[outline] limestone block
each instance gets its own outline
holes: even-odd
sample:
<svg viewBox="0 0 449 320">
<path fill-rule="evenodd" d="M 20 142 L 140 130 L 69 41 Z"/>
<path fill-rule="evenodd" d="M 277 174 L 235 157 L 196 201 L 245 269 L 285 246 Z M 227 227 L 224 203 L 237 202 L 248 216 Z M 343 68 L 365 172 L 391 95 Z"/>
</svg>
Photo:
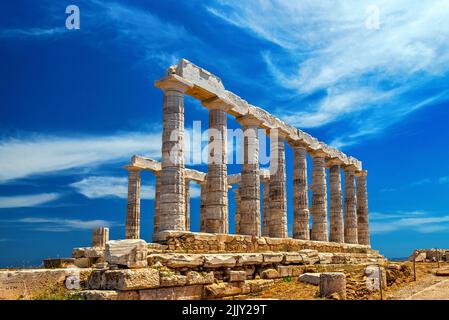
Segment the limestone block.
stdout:
<svg viewBox="0 0 449 320">
<path fill-rule="evenodd" d="M 84 258 L 85 256 L 85 249 L 87 248 L 75 248 L 73 249 L 72 250 L 72 257 L 76 259 L 77 258 Z"/>
<path fill-rule="evenodd" d="M 101 288 L 108 290 L 134 290 L 152 288 L 159 287 L 160 283 L 159 271 L 157 269 L 145 268 L 140 269 L 132 269 L 112 270 L 104 271 L 101 278 Z"/>
<path fill-rule="evenodd" d="M 346 277 L 344 273 L 338 272 L 327 272 L 322 274 L 321 272 L 319 285 L 320 289 L 320 296 L 326 298 L 334 297 L 336 295 L 340 299 L 346 299 Z"/>
<path fill-rule="evenodd" d="M 86 300 L 117 300 L 117 296 L 118 296 L 117 292 L 112 290 L 82 290 L 84 291 L 77 292 L 74 296 L 80 297 Z"/>
<path fill-rule="evenodd" d="M 305 273 L 299 276 L 299 281 L 308 284 L 316 285 L 318 286 L 320 282 L 320 273 Z"/>
<path fill-rule="evenodd" d="M 284 258 L 284 254 L 282 253 L 263 253 L 263 264 L 267 264 L 280 263 L 282 262 Z"/>
<path fill-rule="evenodd" d="M 204 256 L 199 254 L 149 254 L 148 257 L 148 263 L 151 265 L 159 261 L 164 265 L 171 268 L 182 268 L 186 267 L 191 268 L 202 266 L 204 262 Z"/>
<path fill-rule="evenodd" d="M 284 258 L 283 263 L 286 264 L 302 264 L 303 262 L 303 257 L 301 254 L 294 252 L 288 252 L 284 253 Z"/>
<path fill-rule="evenodd" d="M 177 286 L 182 286 L 186 285 L 187 281 L 187 277 L 183 275 L 179 275 L 172 273 L 174 272 L 166 271 L 160 271 L 159 278 L 160 276 L 160 286 L 162 287 Z"/>
<path fill-rule="evenodd" d="M 258 265 L 263 263 L 263 254 L 259 253 L 246 253 L 242 254 L 239 254 L 238 262 L 237 264 L 238 266 L 245 265 Z"/>
<path fill-rule="evenodd" d="M 220 283 L 212 284 L 204 286 L 204 294 L 206 298 L 221 298 L 223 297 L 237 295 L 242 293 L 242 289 L 239 283 L 229 283 L 224 282 Z"/>
<path fill-rule="evenodd" d="M 204 267 L 209 268 L 215 268 L 230 267 L 230 268 L 234 267 L 237 261 L 237 257 L 235 255 L 227 254 L 208 254 L 204 255 Z"/>
<path fill-rule="evenodd" d="M 144 240 L 138 239 L 128 239 L 126 240 L 114 240 L 106 242 L 105 259 L 109 264 L 113 264 L 125 266 L 129 268 L 143 268 L 147 266 L 147 244 Z"/>
<path fill-rule="evenodd" d="M 74 261 L 74 265 L 79 268 L 87 268 L 91 267 L 92 263 L 92 260 L 89 258 L 75 258 Z"/>
<path fill-rule="evenodd" d="M 140 295 L 138 290 L 129 290 L 127 291 L 117 291 L 117 295 L 116 300 L 140 300 Z"/>
<path fill-rule="evenodd" d="M 280 277 L 284 278 L 285 277 L 291 277 L 293 274 L 293 270 L 291 266 L 278 266 L 277 269 L 277 271 Z"/>
<path fill-rule="evenodd" d="M 312 265 L 320 261 L 319 255 L 317 250 L 308 249 L 304 249 L 297 252 L 302 255 L 303 261 L 303 263 L 308 265 Z"/>
<path fill-rule="evenodd" d="M 232 270 L 227 273 L 227 278 L 229 282 L 241 282 L 246 280 L 246 272 L 244 271 L 234 271 Z"/>
<path fill-rule="evenodd" d="M 332 257 L 332 264 L 344 264 L 349 262 L 350 260 L 350 258 L 348 254 L 342 253 L 334 253 Z"/>
<path fill-rule="evenodd" d="M 104 257 L 104 248 L 98 247 L 87 247 L 89 248 L 85 248 L 84 253 L 85 257 L 90 258 L 95 258 Z"/>
<path fill-rule="evenodd" d="M 435 274 L 438 276 L 449 276 L 449 269 L 447 269 L 439 268 L 441 269 L 437 269 Z"/>
<path fill-rule="evenodd" d="M 198 300 L 202 299 L 203 295 L 203 285 L 188 285 L 190 286 L 175 287 L 171 287 L 151 289 L 139 290 L 140 300 Z"/>
<path fill-rule="evenodd" d="M 49 259 L 45 259 L 43 260 L 44 268 L 52 269 L 53 268 L 68 268 L 76 266 L 74 265 L 75 259 L 73 258 L 51 258 Z"/>
<path fill-rule="evenodd" d="M 333 254 L 331 253 L 318 253 L 319 261 L 320 264 L 331 264 L 332 262 Z"/>
<path fill-rule="evenodd" d="M 260 277 L 263 279 L 273 279 L 278 278 L 280 277 L 278 271 L 274 269 L 265 269 L 267 270 L 263 270 L 260 274 Z"/>
<path fill-rule="evenodd" d="M 426 252 L 420 252 L 422 253 L 418 253 L 415 258 L 415 261 L 418 262 L 425 262 L 427 258 Z"/>
<path fill-rule="evenodd" d="M 254 280 L 248 280 L 245 282 L 250 288 L 250 292 L 253 293 L 259 292 L 268 288 L 275 284 L 275 281 L 270 279 L 256 279 Z"/>
<path fill-rule="evenodd" d="M 204 284 L 209 284 L 214 283 L 215 278 L 214 277 L 214 273 L 212 272 L 205 273 L 201 273 L 194 271 L 188 271 L 186 274 L 186 281 L 187 285 Z"/>
</svg>

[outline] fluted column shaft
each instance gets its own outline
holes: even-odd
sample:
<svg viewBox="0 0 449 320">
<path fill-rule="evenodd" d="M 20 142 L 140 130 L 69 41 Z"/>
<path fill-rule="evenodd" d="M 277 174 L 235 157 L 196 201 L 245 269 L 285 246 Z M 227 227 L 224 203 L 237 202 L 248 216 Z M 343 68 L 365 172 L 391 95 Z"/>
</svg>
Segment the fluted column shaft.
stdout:
<svg viewBox="0 0 449 320">
<path fill-rule="evenodd" d="M 209 119 L 210 125 L 209 129 L 208 162 L 207 191 L 205 230 L 209 233 L 228 233 L 228 196 L 226 146 L 227 142 L 227 114 L 221 101 L 215 99 L 212 101 L 203 101 L 203 105 L 209 109 Z"/>
<path fill-rule="evenodd" d="M 269 177 L 265 177 L 263 180 L 263 199 L 262 204 L 263 202 L 262 223 L 262 236 L 269 237 L 270 235 L 269 229 L 270 225 L 270 195 L 269 191 L 270 179 Z"/>
<path fill-rule="evenodd" d="M 207 180 L 203 182 L 202 182 L 200 186 L 201 190 L 199 191 L 201 192 L 200 197 L 200 232 L 206 232 L 206 226 L 205 221 L 206 217 L 206 213 L 207 193 Z"/>
<path fill-rule="evenodd" d="M 340 166 L 335 164 L 334 164 L 330 166 L 330 175 L 329 179 L 330 187 L 330 241 L 332 242 L 343 243 L 344 241 L 343 218 L 342 197 Z"/>
<path fill-rule="evenodd" d="M 345 184 L 344 182 L 345 190 L 345 202 L 344 225 L 344 237 L 345 243 L 358 244 L 357 215 L 357 209 L 355 187 L 355 170 L 351 168 L 345 168 Z"/>
<path fill-rule="evenodd" d="M 160 197 L 159 232 L 167 230 L 173 230 L 184 231 L 186 226 L 185 217 L 185 191 L 184 128 L 184 93 L 191 85 L 181 78 L 175 75 L 168 75 L 170 76 L 156 82 L 156 86 L 164 91 L 163 116 L 162 147 L 162 156 L 160 177 L 161 181 L 160 192 Z"/>
<path fill-rule="evenodd" d="M 312 205 L 311 209 L 312 221 L 312 227 L 311 240 L 322 241 L 328 241 L 327 214 L 327 195 L 325 163 L 325 154 L 319 152 L 311 153 L 313 161 L 312 178 L 312 183 L 311 187 L 312 193 Z"/>
<path fill-rule="evenodd" d="M 368 207 L 367 186 L 366 177 L 368 171 L 364 170 L 357 174 L 357 209 L 358 243 L 364 245 L 370 245 L 370 237 L 369 224 Z"/>
<path fill-rule="evenodd" d="M 285 145 L 284 137 L 280 135 L 276 130 L 271 130 L 270 135 L 270 185 L 269 189 L 270 199 L 270 227 L 269 229 L 270 237 L 285 238 L 288 236 L 287 229 L 286 186 L 285 157 Z"/>
<path fill-rule="evenodd" d="M 309 224 L 308 194 L 307 165 L 307 152 L 306 145 L 299 143 L 293 143 L 292 145 L 294 153 L 294 163 L 293 186 L 293 213 L 294 217 L 293 226 L 293 238 L 297 239 L 308 240 L 310 239 Z"/>
<path fill-rule="evenodd" d="M 128 189 L 127 208 L 125 228 L 125 239 L 140 239 L 140 184 L 141 186 L 140 177 L 140 170 L 136 169 L 128 168 Z"/>
<path fill-rule="evenodd" d="M 241 204 L 240 189 L 238 188 L 234 189 L 233 188 L 234 195 L 235 193 L 235 234 L 241 234 Z"/>
<path fill-rule="evenodd" d="M 92 247 L 105 247 L 107 241 L 109 241 L 109 228 L 105 227 L 98 227 L 93 230 Z"/>
<path fill-rule="evenodd" d="M 185 180 L 185 229 L 186 231 L 190 231 L 190 180 L 186 179 Z"/>
<path fill-rule="evenodd" d="M 256 123 L 248 123 L 241 119 L 236 119 L 243 125 L 243 158 L 241 176 L 241 182 L 239 187 L 240 203 L 240 212 L 241 216 L 240 225 L 240 234 L 245 235 L 249 235 L 260 236 L 261 232 L 260 219 L 260 184 L 259 161 L 259 151 L 258 128 Z"/>
<path fill-rule="evenodd" d="M 161 182 L 160 171 L 154 173 L 156 182 L 155 185 L 154 209 L 154 213 L 153 234 L 153 241 L 157 241 L 158 237 L 159 228 L 160 214 L 160 198 Z"/>
</svg>

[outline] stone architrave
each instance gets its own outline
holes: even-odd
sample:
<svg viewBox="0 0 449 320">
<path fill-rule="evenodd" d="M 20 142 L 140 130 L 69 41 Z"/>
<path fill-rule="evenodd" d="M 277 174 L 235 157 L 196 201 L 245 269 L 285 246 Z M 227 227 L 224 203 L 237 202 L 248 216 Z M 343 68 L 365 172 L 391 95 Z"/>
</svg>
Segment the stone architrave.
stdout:
<svg viewBox="0 0 449 320">
<path fill-rule="evenodd" d="M 320 241 L 328 241 L 327 212 L 327 191 L 326 182 L 325 159 L 326 155 L 322 150 L 310 151 L 313 160 L 312 179 L 311 191 L 312 189 L 312 205 L 311 209 L 312 221 L 312 225 L 311 240 Z"/>
<path fill-rule="evenodd" d="M 132 167 L 128 167 L 128 186 L 127 207 L 125 227 L 125 239 L 140 239 L 140 197 L 141 175 L 141 170 Z"/>
<path fill-rule="evenodd" d="M 309 228 L 309 222 L 308 193 L 307 163 L 307 147 L 305 143 L 301 141 L 291 143 L 294 153 L 294 163 L 293 186 L 293 208 L 294 212 L 293 231 L 293 238 L 297 239 L 308 240 L 310 239 Z"/>
<path fill-rule="evenodd" d="M 341 175 L 341 162 L 337 160 L 331 160 L 328 164 L 330 168 L 329 171 L 330 197 L 330 242 L 344 243 L 343 215 L 342 198 Z"/>
<path fill-rule="evenodd" d="M 260 125 L 260 121 L 251 116 L 245 116 L 237 118 L 243 129 L 243 160 L 242 165 L 241 180 L 239 188 L 240 204 L 240 234 L 246 235 L 261 236 L 260 216 L 260 183 L 259 160 L 259 150 L 258 127 Z"/>
<path fill-rule="evenodd" d="M 281 238 L 287 238 L 288 235 L 287 230 L 287 218 L 286 195 L 286 182 L 285 159 L 285 133 L 278 129 L 269 129 L 270 141 L 270 184 L 269 188 L 270 200 L 270 224 L 269 231 L 270 237 Z"/>
<path fill-rule="evenodd" d="M 155 82 L 156 87 L 160 88 L 164 92 L 163 115 L 162 150 L 161 172 L 160 173 L 161 184 L 160 193 L 159 231 L 171 230 L 184 231 L 186 226 L 185 219 L 185 192 L 184 127 L 184 93 L 193 86 L 190 82 L 176 75 L 169 69 L 167 72 L 167 77 Z"/>
<path fill-rule="evenodd" d="M 358 243 L 357 217 L 357 204 L 355 188 L 355 168 L 352 166 L 347 166 L 344 168 L 345 176 L 345 181 L 344 185 L 345 191 L 345 201 L 344 224 L 344 237 L 345 243 L 356 244 Z"/>
<path fill-rule="evenodd" d="M 358 237 L 358 243 L 364 245 L 370 245 L 370 239 L 369 222 L 368 209 L 367 186 L 366 178 L 367 176 L 367 170 L 363 170 L 356 173 L 357 179 L 357 221 L 358 231 L 357 229 Z"/>
<path fill-rule="evenodd" d="M 206 210 L 205 227 L 205 231 L 209 233 L 228 233 L 228 195 L 227 172 L 227 160 L 226 156 L 227 134 L 227 114 L 228 106 L 218 98 L 214 98 L 207 100 L 201 102 L 209 110 L 209 133 L 208 156 L 207 191 Z"/>
</svg>

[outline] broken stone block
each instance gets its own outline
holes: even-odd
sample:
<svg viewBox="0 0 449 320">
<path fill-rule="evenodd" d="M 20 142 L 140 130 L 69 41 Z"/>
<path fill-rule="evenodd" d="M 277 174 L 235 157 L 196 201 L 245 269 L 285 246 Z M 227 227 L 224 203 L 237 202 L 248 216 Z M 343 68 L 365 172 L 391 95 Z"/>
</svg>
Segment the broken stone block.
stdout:
<svg viewBox="0 0 449 320">
<path fill-rule="evenodd" d="M 332 253 L 318 253 L 319 261 L 320 264 L 330 264 L 332 263 L 332 259 L 333 255 Z"/>
<path fill-rule="evenodd" d="M 106 242 L 105 259 L 107 263 L 118 265 L 125 266 L 129 268 L 143 268 L 147 266 L 147 245 L 145 241 L 140 239 L 127 239 L 125 240 L 114 240 Z"/>
<path fill-rule="evenodd" d="M 241 282 L 246 280 L 246 272 L 244 271 L 232 271 L 232 270 L 227 273 L 227 278 L 229 282 Z"/>
<path fill-rule="evenodd" d="M 299 276 L 299 281 L 307 284 L 318 285 L 319 285 L 320 281 L 320 273 L 305 273 Z"/>
<path fill-rule="evenodd" d="M 280 277 L 284 278 L 285 277 L 291 277 L 293 275 L 293 271 L 291 266 L 278 266 L 277 269 L 277 271 Z"/>
<path fill-rule="evenodd" d="M 76 297 L 80 297 L 86 300 L 116 300 L 118 295 L 116 291 L 108 290 L 83 290 L 85 291 L 76 292 L 78 293 L 74 294 Z"/>
<path fill-rule="evenodd" d="M 132 269 L 112 270 L 104 271 L 101 278 L 101 288 L 108 290 L 135 290 L 153 288 L 160 286 L 160 282 L 159 271 L 156 269 L 146 268 L 141 269 Z"/>
<path fill-rule="evenodd" d="M 303 258 L 301 254 L 293 252 L 288 252 L 284 253 L 284 258 L 283 263 L 286 264 L 302 264 L 303 262 Z"/>
<path fill-rule="evenodd" d="M 320 261 L 319 255 L 317 250 L 308 249 L 304 249 L 297 252 L 302 255 L 303 261 L 303 263 L 307 265 L 312 265 Z"/>
<path fill-rule="evenodd" d="M 250 288 L 250 292 L 253 293 L 259 292 L 268 288 L 274 285 L 275 283 L 275 281 L 274 280 L 266 279 L 256 279 L 254 280 L 248 280 L 245 282 Z"/>
<path fill-rule="evenodd" d="M 236 256 L 229 254 L 207 254 L 205 255 L 204 256 L 204 267 L 209 268 L 221 268 L 225 267 L 230 268 L 234 267 L 237 261 Z"/>
<path fill-rule="evenodd" d="M 79 268 L 87 268 L 91 267 L 92 263 L 92 260 L 89 258 L 75 258 L 74 261 L 74 265 Z"/>
<path fill-rule="evenodd" d="M 249 253 L 245 254 L 239 254 L 239 257 L 237 265 L 241 266 L 248 265 L 258 265 L 263 263 L 263 255 L 259 253 Z"/>
<path fill-rule="evenodd" d="M 117 291 L 117 295 L 116 300 L 140 300 L 140 297 L 139 290 L 129 290 L 127 291 Z"/>
<path fill-rule="evenodd" d="M 190 286 L 175 287 L 171 287 L 151 289 L 139 290 L 140 300 L 199 300 L 203 298 L 203 285 L 188 285 Z"/>
<path fill-rule="evenodd" d="M 203 255 L 197 254 L 149 254 L 148 257 L 148 262 L 151 266 L 157 262 L 161 262 L 163 266 L 164 265 L 170 268 L 193 268 L 198 267 L 203 265 L 204 259 Z"/>
<path fill-rule="evenodd" d="M 272 279 L 279 278 L 279 273 L 274 269 L 265 269 L 267 270 L 263 270 L 260 274 L 260 277 L 263 279 Z"/>
<path fill-rule="evenodd" d="M 212 272 L 205 273 L 201 273 L 194 271 L 190 271 L 186 273 L 186 277 L 187 285 L 202 284 L 210 284 L 214 283 L 214 273 Z"/>
<path fill-rule="evenodd" d="M 340 299 L 346 299 L 346 277 L 344 273 L 338 272 L 326 272 L 322 274 L 321 272 L 319 285 L 320 289 L 320 296 L 326 298 L 335 297 L 335 295 Z"/>
<path fill-rule="evenodd" d="M 96 247 L 90 247 L 86 248 L 83 249 L 85 249 L 84 254 L 85 257 L 90 258 L 97 258 L 104 257 L 104 248 Z"/>
<path fill-rule="evenodd" d="M 280 263 L 283 261 L 284 257 L 283 253 L 263 253 L 263 264 L 273 264 Z"/>
<path fill-rule="evenodd" d="M 163 287 L 178 286 L 182 286 L 186 285 L 187 281 L 187 277 L 183 275 L 177 275 L 172 272 L 168 271 L 160 271 L 159 278 L 160 276 L 160 286 Z"/>
<path fill-rule="evenodd" d="M 84 258 L 85 256 L 85 248 L 76 248 L 72 249 L 72 257 L 76 259 L 77 258 Z"/>
<path fill-rule="evenodd" d="M 75 267 L 75 263 L 74 265 L 75 259 L 73 258 L 52 258 L 48 259 L 45 259 L 43 260 L 44 268 L 52 269 L 55 268 L 66 268 Z"/>
<path fill-rule="evenodd" d="M 206 298 L 221 298 L 223 297 L 237 295 L 242 293 L 242 288 L 237 284 L 239 283 L 231 283 L 221 282 L 223 283 L 212 284 L 204 286 L 204 294 Z"/>
</svg>

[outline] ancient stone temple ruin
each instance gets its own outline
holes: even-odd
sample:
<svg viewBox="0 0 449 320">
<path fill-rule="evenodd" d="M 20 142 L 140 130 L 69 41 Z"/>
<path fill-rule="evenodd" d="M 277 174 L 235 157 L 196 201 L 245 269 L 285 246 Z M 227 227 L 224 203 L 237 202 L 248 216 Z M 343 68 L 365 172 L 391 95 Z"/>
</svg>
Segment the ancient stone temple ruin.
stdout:
<svg viewBox="0 0 449 320">
<path fill-rule="evenodd" d="M 286 142 L 294 151 L 293 196 L 293 238 L 301 240 L 370 245 L 366 176 L 368 171 L 363 170 L 361 162 L 331 147 L 300 130 L 282 121 L 261 108 L 253 106 L 226 89 L 219 78 L 183 59 L 177 65 L 169 68 L 166 76 L 154 83 L 164 93 L 163 108 L 162 159 L 159 163 L 151 159 L 134 156 L 128 166 L 128 201 L 126 219 L 126 239 L 140 239 L 140 171 L 147 170 L 153 172 L 156 177 L 153 241 L 163 242 L 175 234 L 179 236 L 190 231 L 189 188 L 191 180 L 201 185 L 200 231 L 209 234 L 228 234 L 228 188 L 234 186 L 236 209 L 235 230 L 238 235 L 288 239 L 287 224 L 287 199 L 285 149 Z M 211 141 L 221 144 L 221 148 L 216 148 L 213 155 L 209 154 L 208 169 L 207 173 L 186 168 L 184 161 L 184 95 L 189 95 L 199 100 L 209 110 L 210 128 L 217 132 Z M 235 117 L 243 131 L 243 160 L 240 174 L 227 175 L 226 151 L 227 129 L 226 120 L 228 114 Z M 259 141 L 258 128 L 265 130 L 270 139 L 270 171 L 260 169 L 258 161 Z M 312 157 L 311 198 L 310 204 L 308 196 L 307 153 Z M 330 225 L 328 227 L 328 197 L 326 177 L 329 171 Z M 342 169 L 344 173 L 344 193 L 341 184 L 341 173 Z M 308 225 L 311 214 L 312 224 Z"/>
<path fill-rule="evenodd" d="M 126 213 L 125 240 L 109 240 L 109 228 L 94 229 L 92 246 L 72 249 L 72 258 L 44 259 L 45 268 L 57 268 L 57 279 L 75 279 L 82 290 L 77 293 L 88 299 L 212 299 L 258 292 L 287 277 L 296 277 L 325 288 L 334 288 L 344 296 L 345 286 L 344 274 L 338 273 L 344 265 L 383 265 L 387 260 L 370 246 L 366 172 L 360 161 L 329 146 L 306 133 L 284 122 L 260 108 L 252 105 L 226 89 L 218 77 L 184 59 L 175 66 L 169 68 L 165 77 L 154 83 L 163 93 L 163 125 L 161 162 L 135 155 L 126 167 L 128 174 L 128 195 Z M 209 111 L 209 147 L 207 173 L 185 167 L 184 124 L 184 95 L 189 95 L 199 100 Z M 150 171 L 156 176 L 153 242 L 149 244 L 141 238 L 140 203 L 142 170 Z M 241 173 L 227 175 L 227 115 L 234 116 L 243 129 Z M 200 185 L 200 232 L 190 232 L 190 181 Z M 264 129 L 270 140 L 270 170 L 259 168 L 259 141 L 258 132 Z M 294 159 L 293 192 L 287 192 L 285 149 L 287 145 L 293 149 Z M 292 238 L 287 231 L 287 197 L 291 193 L 293 200 Z M 235 220 L 228 221 L 228 188 L 233 188 L 235 200 Z M 24 282 L 22 273 L 15 275 L 7 274 L 8 281 Z M 229 223 L 234 224 L 235 234 L 229 234 Z M 312 177 L 308 178 L 308 166 L 312 166 Z M 324 297 L 333 294 L 322 288 Z M 307 163 L 308 155 L 312 156 L 312 163 Z M 319 273 L 309 274 L 314 267 Z M 344 187 L 340 172 L 344 171 Z M 312 195 L 310 200 L 308 195 L 309 187 Z"/>
</svg>

